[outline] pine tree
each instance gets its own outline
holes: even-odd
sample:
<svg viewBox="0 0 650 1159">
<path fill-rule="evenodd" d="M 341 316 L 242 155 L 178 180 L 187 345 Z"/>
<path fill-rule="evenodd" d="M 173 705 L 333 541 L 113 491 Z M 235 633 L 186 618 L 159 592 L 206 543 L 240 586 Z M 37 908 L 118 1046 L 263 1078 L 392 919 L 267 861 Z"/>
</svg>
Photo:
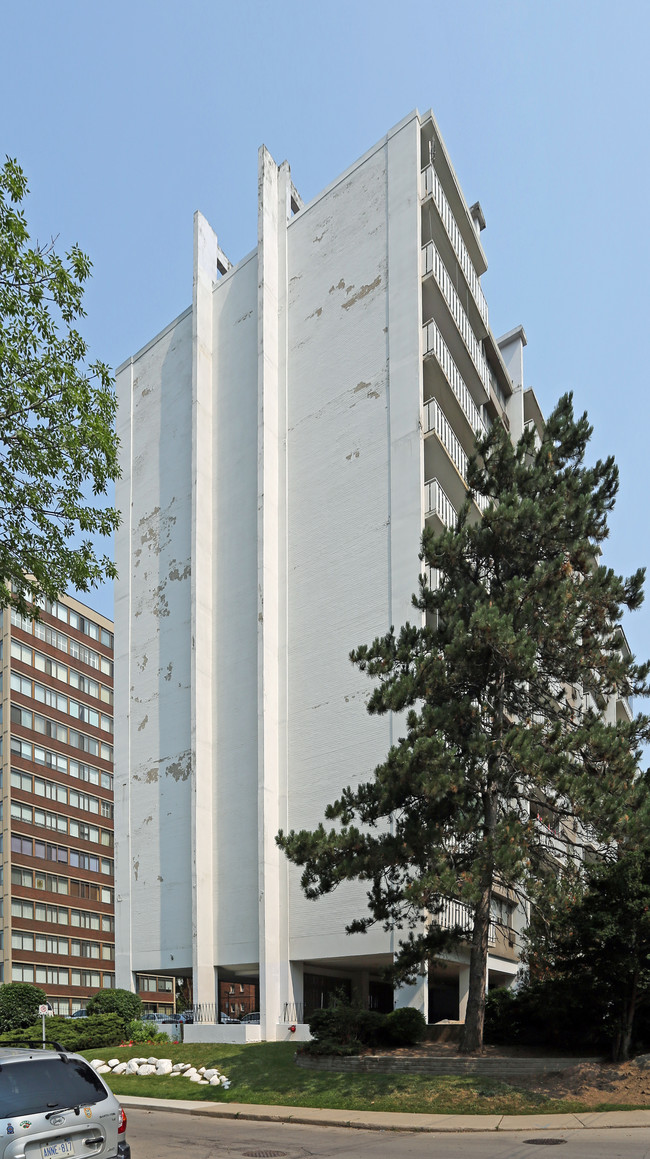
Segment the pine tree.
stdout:
<svg viewBox="0 0 650 1159">
<path fill-rule="evenodd" d="M 375 923 L 403 932 L 392 970 L 394 982 L 410 980 L 444 947 L 464 940 L 470 943 L 470 983 L 462 1050 L 482 1050 L 489 926 L 494 882 L 530 897 L 548 875 L 555 875 L 538 815 L 542 811 L 564 835 L 563 875 L 581 861 L 583 825 L 595 826 L 606 844 L 624 828 L 625 799 L 635 779 L 641 744 L 650 734 L 648 717 L 605 723 L 600 710 L 611 697 L 645 694 L 649 665 L 638 665 L 621 644 L 620 615 L 642 604 L 643 570 L 624 580 L 599 561 L 618 487 L 618 472 L 612 457 L 588 467 L 584 457 L 592 431 L 585 415 L 575 420 L 571 396 L 563 397 L 550 417 L 540 441 L 530 429 L 515 447 L 499 423 L 478 446 L 467 476 L 471 492 L 489 500 L 484 516 L 476 519 L 469 497 L 454 529 L 423 532 L 421 558 L 438 582 L 431 588 L 423 574 L 414 603 L 419 619 L 351 652 L 351 660 L 377 682 L 367 704 L 370 714 L 398 713 L 404 732 L 370 780 L 345 790 L 324 814 L 338 826 L 278 835 L 277 841 L 290 860 L 303 868 L 301 883 L 306 896 L 316 898 L 346 879 L 368 881 L 368 913 L 349 924 L 348 932 L 365 931 Z M 469 918 L 450 929 L 437 920 L 447 909 L 449 898 L 460 902 Z"/>
</svg>

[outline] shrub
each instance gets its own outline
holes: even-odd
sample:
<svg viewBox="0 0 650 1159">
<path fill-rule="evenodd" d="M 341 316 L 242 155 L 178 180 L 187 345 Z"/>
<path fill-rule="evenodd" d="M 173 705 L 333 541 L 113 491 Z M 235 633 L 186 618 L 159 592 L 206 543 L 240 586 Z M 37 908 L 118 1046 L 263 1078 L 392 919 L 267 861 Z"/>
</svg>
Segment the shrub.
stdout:
<svg viewBox="0 0 650 1159">
<path fill-rule="evenodd" d="M 154 1025 L 149 1021 L 133 1020 L 127 1023 L 125 1030 L 125 1038 L 132 1043 L 142 1043 L 147 1042 L 160 1043 L 169 1042 L 170 1038 L 167 1033 L 156 1030 Z"/>
<path fill-rule="evenodd" d="M 87 1014 L 92 1015 L 114 1013 L 120 1016 L 124 1029 L 128 1022 L 138 1018 L 142 1012 L 142 1002 L 139 996 L 130 991 L 120 988 L 99 990 L 86 1004 Z"/>
<path fill-rule="evenodd" d="M 47 1002 L 46 994 L 42 989 L 25 983 L 12 982 L 0 985 L 0 1032 L 5 1032 L 29 1026 L 34 1023 L 38 1015 L 39 1005 Z"/>
<path fill-rule="evenodd" d="M 419 1044 L 424 1037 L 427 1025 L 422 1012 L 412 1007 L 399 1007 L 386 1016 L 385 1027 L 385 1034 L 388 1042 L 396 1046 L 407 1046 Z"/>
<path fill-rule="evenodd" d="M 87 1049 L 118 1045 L 123 1036 L 123 1024 L 119 1015 L 110 1014 L 89 1017 L 84 1019 L 68 1019 L 57 1016 L 47 1017 L 45 1024 L 46 1038 L 50 1041 L 57 1041 L 68 1050 L 76 1052 Z M 15 1043 L 26 1042 L 30 1040 L 40 1041 L 42 1037 L 42 1023 L 40 1019 L 36 1023 L 25 1028 L 0 1035 L 0 1043 L 8 1041 Z"/>
</svg>

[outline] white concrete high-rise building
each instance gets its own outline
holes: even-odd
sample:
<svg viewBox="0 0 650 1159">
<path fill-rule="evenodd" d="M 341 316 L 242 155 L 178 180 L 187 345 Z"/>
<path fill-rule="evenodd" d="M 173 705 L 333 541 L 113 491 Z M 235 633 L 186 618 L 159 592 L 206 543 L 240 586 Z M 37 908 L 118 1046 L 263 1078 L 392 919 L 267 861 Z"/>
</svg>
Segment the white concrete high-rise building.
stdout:
<svg viewBox="0 0 650 1159">
<path fill-rule="evenodd" d="M 391 959 L 393 938 L 379 929 L 364 936 L 346 936 L 344 926 L 366 906 L 363 886 L 350 885 L 315 903 L 307 901 L 274 839 L 278 829 L 313 827 L 344 785 L 367 779 L 390 745 L 400 721 L 368 716 L 364 705 L 372 686 L 348 659 L 350 649 L 411 618 L 422 526 L 450 524 L 466 492 L 465 470 L 476 432 L 502 421 L 516 439 L 526 423 L 541 423 L 538 404 L 523 380 L 524 329 L 517 327 L 496 341 L 479 280 L 487 265 L 479 234 L 485 225 L 480 206 L 466 203 L 433 116 L 412 113 L 306 206 L 296 194 L 289 168 L 259 150 L 258 248 L 232 266 L 204 217 L 195 215 L 193 304 L 117 371 L 123 473 L 116 500 L 124 516 L 117 543 L 116 644 L 116 985 L 139 988 L 142 976 L 191 976 L 194 1002 L 209 1010 L 229 1010 L 238 993 L 254 993 L 262 1024 L 239 1032 L 275 1039 L 334 988 L 345 986 L 379 1008 L 393 1001 L 378 973 Z M 462 950 L 398 1000 L 415 1003 L 432 1019 L 463 1016 L 469 954 Z M 490 982 L 502 983 L 515 975 L 521 911 L 507 896 L 497 898 L 489 967 Z"/>
</svg>

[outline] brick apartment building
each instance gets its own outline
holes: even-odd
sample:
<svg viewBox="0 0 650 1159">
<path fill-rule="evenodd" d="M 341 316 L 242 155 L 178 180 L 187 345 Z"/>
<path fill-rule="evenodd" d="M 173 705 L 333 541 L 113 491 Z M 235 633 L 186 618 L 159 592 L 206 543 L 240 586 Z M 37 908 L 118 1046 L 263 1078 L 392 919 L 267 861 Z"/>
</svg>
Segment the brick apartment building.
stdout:
<svg viewBox="0 0 650 1159">
<path fill-rule="evenodd" d="M 72 598 L 63 597 L 55 605 L 45 604 L 36 622 L 4 609 L 0 636 L 2 861 L 0 883 L 2 890 L 2 980 L 32 983 L 44 989 L 56 1014 L 71 1014 L 82 1008 L 96 990 L 115 986 L 113 783 L 113 623 Z"/>
</svg>

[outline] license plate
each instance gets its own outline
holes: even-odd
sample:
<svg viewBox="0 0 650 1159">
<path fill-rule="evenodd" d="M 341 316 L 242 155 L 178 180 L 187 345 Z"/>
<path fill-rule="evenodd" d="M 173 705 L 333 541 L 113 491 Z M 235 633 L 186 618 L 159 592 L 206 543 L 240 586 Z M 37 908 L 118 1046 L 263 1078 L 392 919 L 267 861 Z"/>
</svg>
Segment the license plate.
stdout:
<svg viewBox="0 0 650 1159">
<path fill-rule="evenodd" d="M 74 1155 L 74 1146 L 70 1138 L 65 1138 L 55 1142 L 45 1144 L 41 1144 L 41 1153 L 42 1159 L 58 1159 L 61 1157 Z"/>
</svg>

